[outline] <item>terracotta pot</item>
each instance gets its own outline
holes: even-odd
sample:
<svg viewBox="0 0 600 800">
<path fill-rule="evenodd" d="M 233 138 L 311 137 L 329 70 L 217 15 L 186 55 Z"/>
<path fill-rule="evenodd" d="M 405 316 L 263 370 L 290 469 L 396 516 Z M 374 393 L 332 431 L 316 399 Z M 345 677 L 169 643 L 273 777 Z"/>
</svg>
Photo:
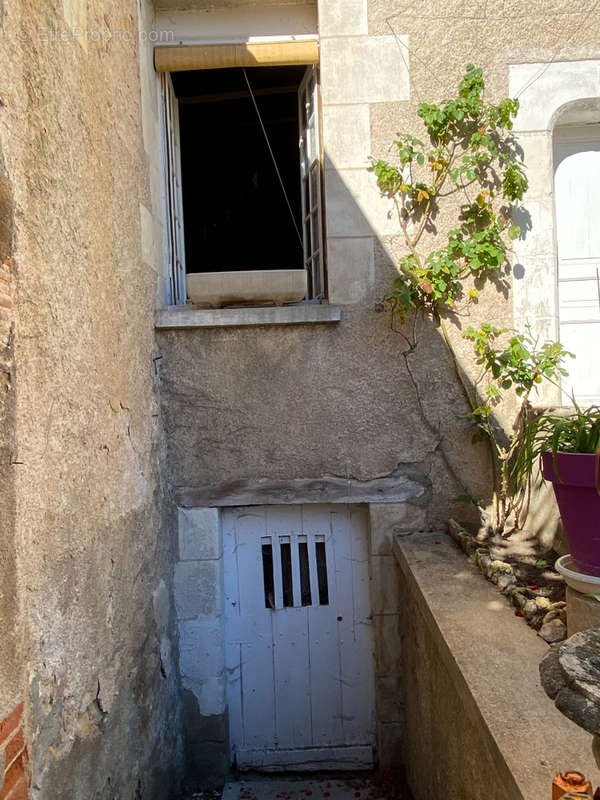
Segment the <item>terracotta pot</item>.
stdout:
<svg viewBox="0 0 600 800">
<path fill-rule="evenodd" d="M 553 781 L 552 788 L 552 800 L 559 800 L 568 796 L 591 796 L 592 790 L 592 786 L 590 782 L 585 779 L 584 775 L 579 772 L 573 771 L 568 771 L 561 773 L 557 773 Z"/>
<path fill-rule="evenodd" d="M 584 573 L 595 576 L 600 576 L 600 494 L 598 490 L 600 475 L 600 457 L 593 454 L 567 453 L 560 452 L 556 453 L 556 469 L 552 452 L 548 451 L 542 454 L 542 473 L 544 478 L 552 482 L 569 547 L 575 566 Z"/>
</svg>

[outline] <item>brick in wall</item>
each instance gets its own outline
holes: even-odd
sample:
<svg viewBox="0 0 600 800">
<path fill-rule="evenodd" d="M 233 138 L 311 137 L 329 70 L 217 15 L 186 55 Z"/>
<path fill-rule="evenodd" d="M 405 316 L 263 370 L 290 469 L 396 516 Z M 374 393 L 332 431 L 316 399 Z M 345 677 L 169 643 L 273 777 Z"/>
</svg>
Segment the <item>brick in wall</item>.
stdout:
<svg viewBox="0 0 600 800">
<path fill-rule="evenodd" d="M 28 800 L 28 779 L 27 774 L 28 756 L 23 729 L 23 703 L 21 703 L 5 718 L 0 721 L 0 764 L 4 764 L 0 776 L 0 800 Z"/>
</svg>

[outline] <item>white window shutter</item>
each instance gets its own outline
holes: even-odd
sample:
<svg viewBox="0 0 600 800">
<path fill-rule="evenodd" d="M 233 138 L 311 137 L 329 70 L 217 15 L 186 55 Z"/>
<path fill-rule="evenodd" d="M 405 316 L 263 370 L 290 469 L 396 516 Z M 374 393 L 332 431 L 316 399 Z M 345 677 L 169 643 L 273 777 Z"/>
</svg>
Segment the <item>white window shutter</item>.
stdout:
<svg viewBox="0 0 600 800">
<path fill-rule="evenodd" d="M 558 297 L 560 342 L 577 357 L 567 362 L 569 377 L 562 380 L 563 402 L 570 406 L 573 392 L 577 402 L 583 406 L 600 403 L 600 371 L 595 368 L 600 347 L 600 226 L 597 221 L 600 210 L 600 125 L 566 126 L 557 128 L 555 134 L 555 190 L 558 261 Z"/>
<path fill-rule="evenodd" d="M 167 202 L 168 222 L 167 231 L 169 258 L 169 276 L 170 298 L 172 304 L 186 304 L 186 278 L 182 194 L 181 164 L 178 102 L 169 73 L 161 73 L 163 93 L 165 128 L 165 144 L 167 175 Z"/>
<path fill-rule="evenodd" d="M 308 273 L 309 289 L 309 299 L 324 300 L 325 291 L 322 216 L 322 171 L 321 166 L 319 104 L 317 73 L 317 66 L 311 65 L 307 69 L 298 92 L 299 109 L 302 222 L 302 231 L 304 258 L 304 266 Z"/>
</svg>

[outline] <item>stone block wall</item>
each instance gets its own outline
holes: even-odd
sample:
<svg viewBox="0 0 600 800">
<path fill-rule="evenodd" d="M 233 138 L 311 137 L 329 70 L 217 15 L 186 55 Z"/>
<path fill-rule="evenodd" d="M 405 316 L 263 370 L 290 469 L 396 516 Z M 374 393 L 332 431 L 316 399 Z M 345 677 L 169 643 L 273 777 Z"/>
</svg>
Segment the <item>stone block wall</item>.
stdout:
<svg viewBox="0 0 600 800">
<path fill-rule="evenodd" d="M 223 589 L 223 545 L 219 510 L 215 508 L 178 509 L 179 559 L 175 566 L 174 594 L 179 633 L 179 664 L 184 697 L 184 728 L 188 782 L 189 786 L 217 784 L 225 776 L 228 766 L 228 737 L 225 690 L 224 596 Z"/>
<path fill-rule="evenodd" d="M 320 61 L 322 92 L 328 278 L 330 302 L 347 305 L 362 302 L 375 285 L 375 237 L 384 233 L 393 233 L 396 226 L 392 204 L 381 199 L 375 182 L 367 170 L 371 153 L 371 104 L 396 102 L 409 99 L 408 61 L 394 36 L 369 36 L 367 0 L 325 0 L 319 4 Z"/>
</svg>

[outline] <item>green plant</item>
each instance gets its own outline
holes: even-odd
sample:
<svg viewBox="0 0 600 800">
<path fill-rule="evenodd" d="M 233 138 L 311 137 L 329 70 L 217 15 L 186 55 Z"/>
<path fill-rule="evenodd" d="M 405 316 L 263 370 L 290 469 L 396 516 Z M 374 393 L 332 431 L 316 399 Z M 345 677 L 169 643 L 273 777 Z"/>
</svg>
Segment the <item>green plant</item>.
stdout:
<svg viewBox="0 0 600 800">
<path fill-rule="evenodd" d="M 428 144 L 410 134 L 402 134 L 393 144 L 394 162 L 372 159 L 371 167 L 382 195 L 394 201 L 407 252 L 399 259 L 398 274 L 391 291 L 384 296 L 384 303 L 402 323 L 399 331 L 409 347 L 402 353 L 424 415 L 418 384 L 409 358 L 416 350 L 417 319 L 423 315 L 439 326 L 457 377 L 470 409 L 467 415 L 477 429 L 472 442 L 487 441 L 493 466 L 494 498 L 490 532 L 501 533 L 520 528 L 528 511 L 531 473 L 517 457 L 521 436 L 533 415 L 529 400 L 532 389 L 546 379 L 555 383 L 564 372 L 563 363 L 568 354 L 559 343 L 539 344 L 531 335 L 507 331 L 487 323 L 467 328 L 463 335 L 472 344 L 477 376 L 471 379 L 461 367 L 446 321 L 468 312 L 468 306 L 477 302 L 480 289 L 490 280 L 506 290 L 505 273 L 510 240 L 521 236 L 521 228 L 510 221 L 518 215 L 528 218 L 519 206 L 528 185 L 519 149 L 510 132 L 520 103 L 507 97 L 496 104 L 485 102 L 483 71 L 469 63 L 456 96 L 440 104 L 420 103 L 417 112 L 425 127 Z M 510 390 L 521 399 L 512 434 L 507 434 L 497 420 L 496 410 Z M 443 205 L 457 211 L 457 224 L 449 230 L 441 247 L 427 248 L 436 232 L 435 221 Z M 465 489 L 460 499 L 480 505 Z M 412 315 L 412 333 L 404 325 Z"/>
<path fill-rule="evenodd" d="M 568 375 L 563 366 L 565 358 L 570 355 L 560 343 L 545 343 L 540 346 L 532 336 L 499 329 L 487 323 L 482 323 L 479 329 L 468 328 L 462 336 L 472 342 L 476 363 L 481 370 L 473 382 L 469 398 L 471 410 L 468 416 L 478 430 L 472 438 L 473 443 L 486 440 L 491 449 L 494 480 L 494 532 L 504 532 L 509 521 L 512 530 L 520 529 L 528 513 L 532 474 L 535 464 L 526 458 L 526 442 L 540 416 L 534 410 L 530 402 L 531 391 L 545 379 L 555 382 L 560 375 Z M 494 409 L 502 403 L 507 391 L 514 391 L 521 400 L 511 435 L 507 435 L 494 414 Z"/>
<path fill-rule="evenodd" d="M 456 311 L 458 300 L 474 301 L 479 293 L 474 286 L 465 292 L 465 279 L 483 280 L 500 274 L 505 263 L 507 247 L 503 234 L 516 239 L 522 230 L 511 222 L 511 205 L 522 199 L 527 189 L 527 179 L 512 138 L 506 135 L 519 108 L 518 100 L 506 99 L 495 105 L 486 103 L 483 98 L 484 84 L 482 70 L 470 64 L 458 88 L 458 96 L 440 105 L 421 103 L 417 112 L 424 124 L 429 138 L 429 147 L 412 135 L 405 134 L 394 142 L 396 163 L 372 159 L 371 169 L 375 175 L 381 194 L 395 201 L 408 253 L 399 261 L 399 275 L 392 290 L 384 299 L 403 318 L 411 311 L 422 308 L 437 318 L 449 310 Z M 459 224 L 448 232 L 446 246 L 423 253 L 420 247 L 425 234 L 433 229 L 433 222 L 440 202 L 452 195 L 461 195 Z"/>
<path fill-rule="evenodd" d="M 563 415 L 546 411 L 532 417 L 523 429 L 519 438 L 519 448 L 512 467 L 515 474 L 531 468 L 540 461 L 541 453 L 548 451 L 553 453 L 554 466 L 556 473 L 561 476 L 557 461 L 557 452 L 592 454 L 596 454 L 600 461 L 600 407 L 592 406 L 582 410 L 572 397 L 575 412 Z"/>
</svg>

